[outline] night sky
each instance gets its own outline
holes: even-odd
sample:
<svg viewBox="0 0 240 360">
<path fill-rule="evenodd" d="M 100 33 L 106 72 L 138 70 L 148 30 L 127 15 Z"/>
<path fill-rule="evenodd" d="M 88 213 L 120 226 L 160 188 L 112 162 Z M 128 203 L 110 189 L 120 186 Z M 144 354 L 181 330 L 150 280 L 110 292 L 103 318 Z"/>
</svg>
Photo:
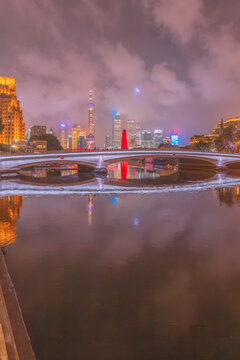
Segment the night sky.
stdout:
<svg viewBox="0 0 240 360">
<path fill-rule="evenodd" d="M 96 133 L 97 142 L 102 145 L 105 133 L 111 133 L 112 109 L 118 109 L 125 119 L 137 119 L 142 125 L 142 129 L 162 128 L 167 134 L 173 128 L 178 127 L 182 144 L 187 142 L 190 136 L 196 133 L 211 132 L 213 127 L 220 119 L 240 115 L 240 103 L 239 99 L 240 87 L 240 2 L 235 0 L 135 0 L 0 0 L 0 31 L 1 37 L 0 72 L 1 76 L 14 76 L 17 80 L 17 92 L 21 102 L 27 127 L 34 124 L 44 124 L 56 130 L 59 122 L 79 123 L 87 128 L 87 97 L 89 88 L 94 89 Z M 139 95 L 134 91 L 137 86 L 140 90 Z"/>
</svg>

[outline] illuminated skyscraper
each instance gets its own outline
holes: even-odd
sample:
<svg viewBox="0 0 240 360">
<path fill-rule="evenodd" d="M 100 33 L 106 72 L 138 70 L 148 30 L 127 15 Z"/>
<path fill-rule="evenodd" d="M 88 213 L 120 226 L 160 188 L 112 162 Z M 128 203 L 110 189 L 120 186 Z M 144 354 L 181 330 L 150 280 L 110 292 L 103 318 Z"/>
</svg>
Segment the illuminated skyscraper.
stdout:
<svg viewBox="0 0 240 360">
<path fill-rule="evenodd" d="M 105 135 L 105 145 L 104 143 L 105 149 L 106 149 L 110 148 L 111 144 L 111 142 L 110 135 Z"/>
<path fill-rule="evenodd" d="M 88 127 L 87 146 L 88 149 L 94 149 L 95 147 L 95 140 L 94 121 L 93 115 L 94 111 L 93 94 L 92 90 L 89 90 L 88 109 Z"/>
<path fill-rule="evenodd" d="M 78 140 L 77 147 L 81 149 L 86 149 L 86 136 L 82 133 L 81 132 L 78 138 Z"/>
<path fill-rule="evenodd" d="M 69 147 L 69 125 L 67 124 L 60 124 L 59 127 L 59 140 L 61 145 L 63 149 L 68 149 Z"/>
<path fill-rule="evenodd" d="M 137 121 L 128 119 L 127 122 L 127 136 L 128 144 L 129 148 L 135 148 L 137 144 L 137 135 L 136 122 Z"/>
<path fill-rule="evenodd" d="M 153 146 L 154 148 L 158 148 L 161 142 L 162 142 L 163 132 L 163 131 L 159 129 L 155 129 L 153 135 Z"/>
<path fill-rule="evenodd" d="M 16 94 L 16 81 L 14 78 L 6 77 L 0 77 L 0 115 L 4 128 L 0 136 L 0 143 L 7 144 L 11 144 L 15 141 L 25 141 L 25 124 L 23 118 L 22 111 L 18 100 Z"/>
<path fill-rule="evenodd" d="M 113 122 L 112 133 L 112 146 L 115 148 L 120 148 L 121 146 L 122 128 L 122 120 L 121 120 L 119 112 L 114 112 Z"/>
<path fill-rule="evenodd" d="M 78 131 L 77 126 L 75 125 L 72 129 L 72 144 L 71 148 L 74 150 L 75 149 L 76 151 L 77 147 L 78 133 Z"/>
<path fill-rule="evenodd" d="M 137 121 L 136 124 L 136 147 L 140 147 L 141 145 L 141 127 L 139 123 Z"/>
<path fill-rule="evenodd" d="M 141 139 L 141 146 L 144 148 L 152 148 L 153 146 L 153 133 L 151 131 L 145 130 L 143 132 L 142 130 Z"/>
<path fill-rule="evenodd" d="M 72 139 L 71 145 L 72 144 L 71 148 L 74 149 L 82 148 L 84 146 L 79 146 L 80 137 L 86 139 L 86 131 L 83 130 L 80 125 L 75 125 L 72 129 L 71 139 Z M 86 146 L 85 147 L 86 149 Z"/>
</svg>

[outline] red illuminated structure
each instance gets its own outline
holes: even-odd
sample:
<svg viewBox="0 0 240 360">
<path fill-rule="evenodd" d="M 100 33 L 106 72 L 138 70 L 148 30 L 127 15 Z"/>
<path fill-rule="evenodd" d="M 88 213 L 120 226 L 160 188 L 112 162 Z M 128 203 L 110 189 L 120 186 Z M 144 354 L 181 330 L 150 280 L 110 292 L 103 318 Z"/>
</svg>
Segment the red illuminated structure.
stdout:
<svg viewBox="0 0 240 360">
<path fill-rule="evenodd" d="M 121 149 L 122 150 L 128 150 L 127 138 L 127 134 L 126 129 L 123 129 L 122 134 Z"/>
<path fill-rule="evenodd" d="M 122 161 L 121 164 L 121 179 L 125 180 L 126 178 L 127 180 L 128 163 L 128 161 Z"/>
</svg>

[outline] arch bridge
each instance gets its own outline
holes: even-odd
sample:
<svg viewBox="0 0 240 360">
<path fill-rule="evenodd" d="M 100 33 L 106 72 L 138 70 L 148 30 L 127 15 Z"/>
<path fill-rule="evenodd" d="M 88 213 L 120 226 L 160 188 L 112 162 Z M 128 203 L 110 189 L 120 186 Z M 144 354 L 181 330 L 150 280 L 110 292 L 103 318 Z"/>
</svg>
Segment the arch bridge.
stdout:
<svg viewBox="0 0 240 360">
<path fill-rule="evenodd" d="M 104 169 L 108 164 L 120 161 L 145 158 L 150 157 L 166 159 L 174 159 L 178 160 L 189 159 L 193 160 L 197 162 L 202 161 L 209 165 L 214 166 L 218 168 L 223 169 L 230 165 L 235 165 L 239 164 L 240 168 L 240 154 L 213 153 L 192 151 L 170 150 L 149 150 L 132 150 L 98 151 L 65 152 L 48 153 L 38 154 L 8 155 L 0 156 L 0 172 L 14 171 L 18 171 L 21 169 L 32 166 L 52 164 L 58 163 L 65 164 L 79 164 L 77 165 L 93 170 Z"/>
</svg>

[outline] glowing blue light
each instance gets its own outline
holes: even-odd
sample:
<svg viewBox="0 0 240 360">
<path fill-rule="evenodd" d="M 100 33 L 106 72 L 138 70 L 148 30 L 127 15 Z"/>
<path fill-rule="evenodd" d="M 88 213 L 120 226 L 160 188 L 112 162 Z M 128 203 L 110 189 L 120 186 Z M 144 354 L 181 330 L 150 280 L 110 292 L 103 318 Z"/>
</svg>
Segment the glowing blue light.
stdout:
<svg viewBox="0 0 240 360">
<path fill-rule="evenodd" d="M 116 116 L 118 112 L 118 110 L 113 110 L 113 118 L 115 119 Z"/>
<path fill-rule="evenodd" d="M 117 204 L 117 199 L 115 194 L 113 194 L 113 199 L 112 200 L 114 204 Z"/>
<path fill-rule="evenodd" d="M 137 227 L 139 226 L 140 222 L 139 218 L 134 218 L 134 226 Z"/>
<path fill-rule="evenodd" d="M 139 94 L 140 92 L 140 90 L 137 86 L 135 89 L 135 94 Z"/>
<path fill-rule="evenodd" d="M 64 124 L 60 124 L 61 129 L 62 128 L 65 128 L 67 126 Z"/>
</svg>

